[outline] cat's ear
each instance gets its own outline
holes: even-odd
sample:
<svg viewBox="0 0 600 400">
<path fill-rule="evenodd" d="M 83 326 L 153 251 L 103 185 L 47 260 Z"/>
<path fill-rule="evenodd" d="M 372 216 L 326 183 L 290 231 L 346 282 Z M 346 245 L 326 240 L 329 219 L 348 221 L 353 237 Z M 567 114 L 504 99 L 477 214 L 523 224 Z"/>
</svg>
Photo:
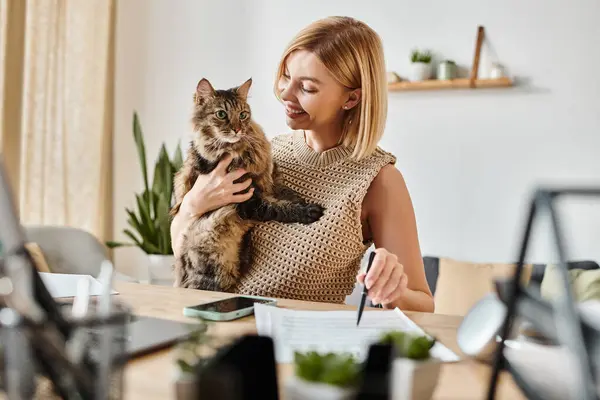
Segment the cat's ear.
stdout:
<svg viewBox="0 0 600 400">
<path fill-rule="evenodd" d="M 213 87 L 210 83 L 206 78 L 202 78 L 197 85 L 196 92 L 194 98 L 196 104 L 200 104 L 206 99 L 210 97 L 214 97 L 215 91 Z"/>
<path fill-rule="evenodd" d="M 252 83 L 252 78 L 250 78 L 244 83 L 240 86 L 235 89 L 237 94 L 243 99 L 246 100 L 250 87 Z"/>
</svg>

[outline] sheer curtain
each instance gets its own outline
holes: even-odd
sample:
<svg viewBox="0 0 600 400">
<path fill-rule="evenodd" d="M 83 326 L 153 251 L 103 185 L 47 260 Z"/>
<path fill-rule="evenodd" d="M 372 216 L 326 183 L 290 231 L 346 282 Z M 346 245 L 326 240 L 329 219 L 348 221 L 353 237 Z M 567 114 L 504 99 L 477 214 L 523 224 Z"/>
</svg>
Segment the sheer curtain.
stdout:
<svg viewBox="0 0 600 400">
<path fill-rule="evenodd" d="M 7 47 L 1 68 L 6 68 L 13 52 L 22 51 L 22 78 L 20 82 L 20 93 L 9 93 L 6 89 L 7 73 L 5 78 L 2 102 L 3 109 L 11 106 L 11 102 L 21 103 L 17 113 L 3 114 L 19 124 L 18 133 L 3 132 L 2 149 L 7 167 L 11 169 L 16 184 L 22 224 L 42 224 L 63 225 L 81 228 L 92 233 L 101 240 L 106 240 L 111 230 L 111 170 L 114 32 L 115 8 L 113 0 L 0 0 L 4 11 L 23 7 L 21 28 L 23 37 L 21 48 L 11 50 Z M 4 27 L 10 27 L 9 19 L 0 17 Z M 11 134 L 13 138 L 8 147 L 6 140 Z"/>
</svg>

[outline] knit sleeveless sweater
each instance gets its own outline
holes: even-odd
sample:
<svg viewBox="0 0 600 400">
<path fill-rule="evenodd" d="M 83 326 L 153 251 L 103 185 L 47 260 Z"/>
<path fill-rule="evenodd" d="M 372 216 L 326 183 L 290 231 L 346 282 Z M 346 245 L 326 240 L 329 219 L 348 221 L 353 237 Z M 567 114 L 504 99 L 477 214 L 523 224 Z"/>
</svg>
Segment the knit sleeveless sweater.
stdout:
<svg viewBox="0 0 600 400">
<path fill-rule="evenodd" d="M 309 224 L 269 222 L 258 224 L 252 231 L 251 237 L 253 252 L 253 260 L 248 270 L 240 279 L 234 291 L 243 294 L 315 301 L 342 303 L 353 290 L 362 257 L 371 244 L 371 240 L 363 240 L 361 218 L 362 201 L 372 181 L 384 165 L 397 161 L 393 155 L 379 148 L 371 155 L 359 161 L 350 158 L 351 150 L 341 145 L 320 153 L 316 152 L 305 143 L 303 131 L 275 137 L 272 141 L 273 157 L 283 178 L 285 186 L 296 191 L 307 200 L 319 203 L 326 209 L 319 221 Z"/>
</svg>

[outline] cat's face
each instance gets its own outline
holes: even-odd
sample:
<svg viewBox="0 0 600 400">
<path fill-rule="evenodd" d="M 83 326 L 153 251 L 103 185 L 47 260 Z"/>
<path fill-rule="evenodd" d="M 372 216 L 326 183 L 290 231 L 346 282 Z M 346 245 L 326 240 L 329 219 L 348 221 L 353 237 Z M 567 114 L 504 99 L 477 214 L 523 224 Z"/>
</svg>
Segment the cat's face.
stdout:
<svg viewBox="0 0 600 400">
<path fill-rule="evenodd" d="M 251 124 L 251 112 L 246 100 L 252 80 L 250 79 L 240 86 L 225 90 L 215 90 L 207 79 L 202 79 L 198 84 L 194 99 L 195 107 L 193 121 L 195 130 L 199 135 L 204 144 L 214 148 L 233 148 L 238 147 L 251 140 L 254 133 Z"/>
</svg>

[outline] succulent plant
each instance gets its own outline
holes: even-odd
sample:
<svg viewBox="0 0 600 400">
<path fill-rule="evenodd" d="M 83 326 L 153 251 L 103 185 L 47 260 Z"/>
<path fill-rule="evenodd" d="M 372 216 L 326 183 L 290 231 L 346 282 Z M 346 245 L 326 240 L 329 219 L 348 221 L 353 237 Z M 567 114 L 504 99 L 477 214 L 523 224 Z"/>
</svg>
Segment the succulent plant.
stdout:
<svg viewBox="0 0 600 400">
<path fill-rule="evenodd" d="M 428 50 L 422 51 L 417 50 L 419 49 L 414 49 L 411 54 L 411 62 L 415 63 L 419 62 L 424 63 L 430 63 L 432 59 L 432 52 Z"/>
</svg>

